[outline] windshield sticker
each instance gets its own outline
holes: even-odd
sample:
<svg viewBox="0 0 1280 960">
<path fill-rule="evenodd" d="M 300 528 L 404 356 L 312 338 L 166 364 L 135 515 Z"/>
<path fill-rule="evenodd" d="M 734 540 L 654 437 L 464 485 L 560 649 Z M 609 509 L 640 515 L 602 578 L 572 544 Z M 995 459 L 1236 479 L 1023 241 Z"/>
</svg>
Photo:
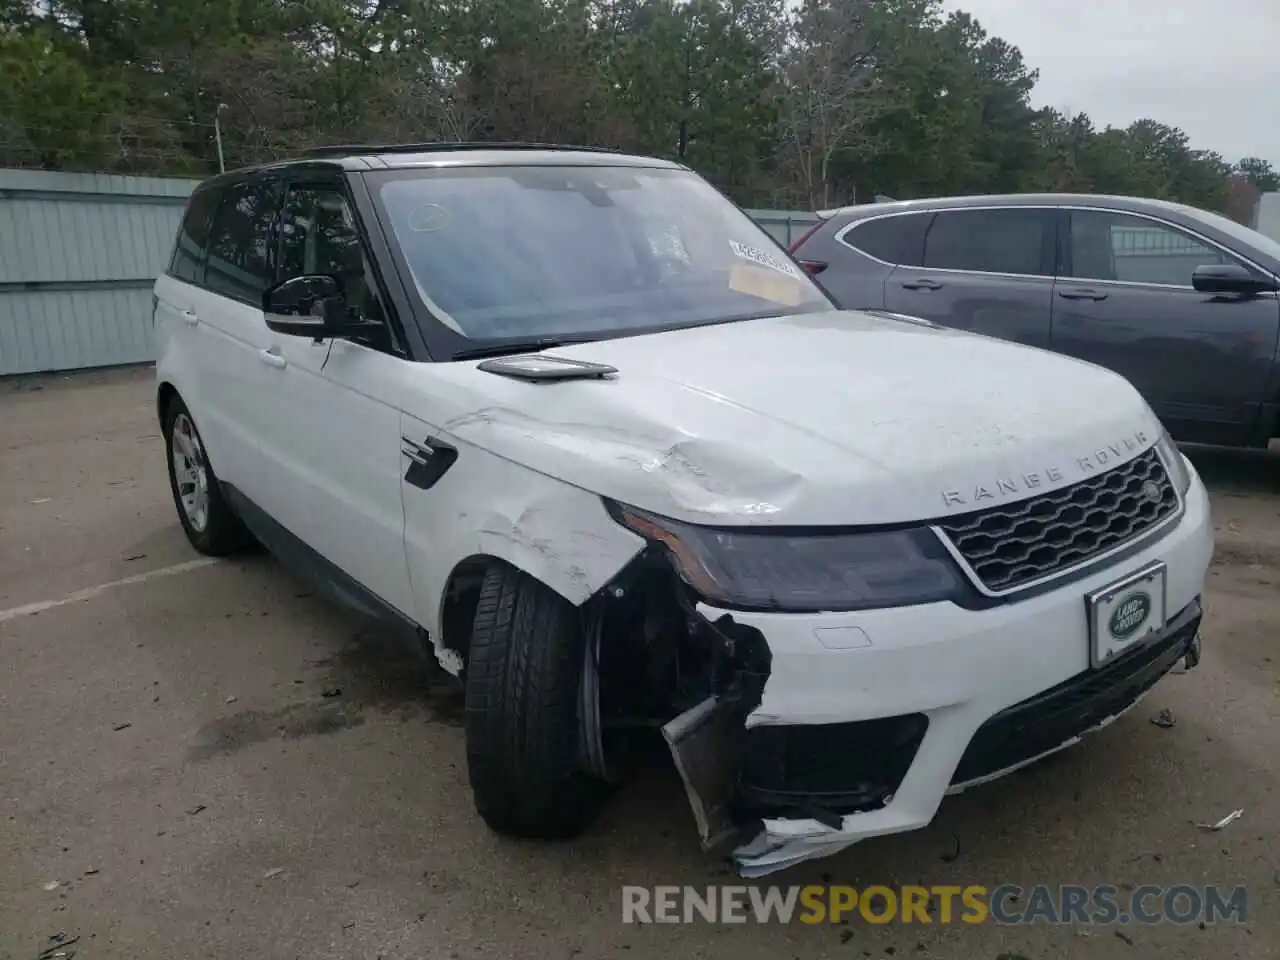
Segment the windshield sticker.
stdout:
<svg viewBox="0 0 1280 960">
<path fill-rule="evenodd" d="M 751 265 L 735 264 L 729 269 L 729 288 L 735 292 L 757 297 L 783 306 L 794 307 L 800 305 L 802 290 L 800 284 L 790 277 L 779 277 L 776 272 Z"/>
<path fill-rule="evenodd" d="M 794 277 L 799 278 L 801 274 L 798 267 L 784 259 L 753 247 L 740 243 L 734 240 L 729 240 L 730 246 L 735 255 Z"/>
</svg>

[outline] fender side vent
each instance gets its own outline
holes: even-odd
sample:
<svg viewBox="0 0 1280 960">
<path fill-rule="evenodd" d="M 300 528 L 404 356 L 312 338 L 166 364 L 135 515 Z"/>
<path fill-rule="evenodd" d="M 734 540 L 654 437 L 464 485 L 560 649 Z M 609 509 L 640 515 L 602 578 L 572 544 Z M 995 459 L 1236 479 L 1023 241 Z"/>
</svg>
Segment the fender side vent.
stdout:
<svg viewBox="0 0 1280 960">
<path fill-rule="evenodd" d="M 429 438 L 420 444 L 402 436 L 402 453 L 410 460 L 410 464 L 404 476 L 406 482 L 422 490 L 430 489 L 440 480 L 457 459 L 459 453 L 453 446 Z"/>
</svg>

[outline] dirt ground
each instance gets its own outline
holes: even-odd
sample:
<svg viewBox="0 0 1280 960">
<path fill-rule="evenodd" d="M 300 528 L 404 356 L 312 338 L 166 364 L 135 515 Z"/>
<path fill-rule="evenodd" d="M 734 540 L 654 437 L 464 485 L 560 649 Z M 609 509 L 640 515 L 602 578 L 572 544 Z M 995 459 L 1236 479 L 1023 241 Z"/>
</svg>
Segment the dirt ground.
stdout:
<svg viewBox="0 0 1280 960">
<path fill-rule="evenodd" d="M 625 789 L 588 837 L 563 845 L 512 842 L 490 833 L 473 812 L 465 768 L 459 697 L 443 679 L 427 677 L 357 621 L 317 599 L 266 555 L 213 563 L 199 560 L 183 539 L 168 492 L 149 369 L 0 383 L 0 958 L 53 957 L 61 934 L 79 958 L 503 958 L 733 957 L 738 960 L 838 957 L 1046 960 L 1050 958 L 1280 958 L 1280 601 L 1280 453 L 1189 450 L 1213 492 L 1218 549 L 1207 596 L 1204 659 L 1198 670 L 1166 678 L 1136 710 L 1083 744 L 1043 764 L 947 801 L 929 830 L 871 841 L 772 878 L 783 884 L 1212 884 L 1249 889 L 1249 921 L 1206 927 L 887 925 L 627 925 L 621 918 L 621 885 L 737 883 L 724 865 L 701 854 L 677 776 L 661 761 Z M 1239 808 L 1243 816 L 1218 833 L 1195 827 Z M 1177 722 L 1169 729 L 1150 722 L 1167 707 Z"/>
</svg>

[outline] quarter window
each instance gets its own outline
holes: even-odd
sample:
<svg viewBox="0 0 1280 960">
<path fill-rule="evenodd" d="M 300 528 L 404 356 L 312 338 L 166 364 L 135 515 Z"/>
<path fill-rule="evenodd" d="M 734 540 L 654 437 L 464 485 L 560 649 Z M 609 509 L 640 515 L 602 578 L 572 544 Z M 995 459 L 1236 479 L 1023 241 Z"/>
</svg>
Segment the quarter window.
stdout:
<svg viewBox="0 0 1280 960">
<path fill-rule="evenodd" d="M 858 250 L 887 263 L 906 266 L 920 266 L 923 262 L 923 253 L 925 234 L 933 215 L 929 212 L 919 214 L 895 215 L 871 219 L 855 225 L 843 236 L 844 242 Z"/>
<path fill-rule="evenodd" d="M 927 233 L 924 250 L 924 267 L 990 273 L 1028 275 L 1045 275 L 1045 249 L 1052 238 L 1053 220 L 1048 211 L 1037 209 L 945 211 L 938 213 Z"/>
<path fill-rule="evenodd" d="M 276 183 L 259 181 L 238 183 L 226 189 L 211 231 L 204 285 L 211 291 L 253 303 L 259 303 L 267 285 L 271 229 L 278 200 Z"/>
<path fill-rule="evenodd" d="M 187 204 L 167 272 L 177 279 L 196 284 L 203 283 L 204 264 L 211 223 L 222 192 L 216 188 L 205 188 L 194 193 Z"/>
<path fill-rule="evenodd" d="M 1228 254 L 1178 230 L 1148 219 L 1124 214 L 1099 211 L 1071 211 L 1071 275 L 1075 278 L 1191 287 L 1193 273 L 1199 265 L 1235 262 Z"/>
</svg>

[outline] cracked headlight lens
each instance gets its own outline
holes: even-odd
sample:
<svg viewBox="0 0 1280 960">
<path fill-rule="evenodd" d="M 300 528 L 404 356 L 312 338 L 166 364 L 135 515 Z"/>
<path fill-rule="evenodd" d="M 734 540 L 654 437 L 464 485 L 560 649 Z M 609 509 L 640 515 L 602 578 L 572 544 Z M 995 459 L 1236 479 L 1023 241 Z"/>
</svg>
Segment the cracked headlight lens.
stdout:
<svg viewBox="0 0 1280 960">
<path fill-rule="evenodd" d="M 951 557 L 931 530 L 920 528 L 891 531 L 853 532 L 847 530 L 794 532 L 761 528 L 713 528 L 683 523 L 612 503 L 609 510 L 622 525 L 666 549 L 680 575 L 703 599 L 735 608 L 800 612 L 841 611 L 910 605 L 958 598 L 968 586 Z"/>
<path fill-rule="evenodd" d="M 1180 495 L 1185 496 L 1189 489 L 1191 481 L 1191 474 L 1187 463 L 1167 430 L 1162 428 L 1161 436 L 1157 443 L 1158 451 Z"/>
</svg>

